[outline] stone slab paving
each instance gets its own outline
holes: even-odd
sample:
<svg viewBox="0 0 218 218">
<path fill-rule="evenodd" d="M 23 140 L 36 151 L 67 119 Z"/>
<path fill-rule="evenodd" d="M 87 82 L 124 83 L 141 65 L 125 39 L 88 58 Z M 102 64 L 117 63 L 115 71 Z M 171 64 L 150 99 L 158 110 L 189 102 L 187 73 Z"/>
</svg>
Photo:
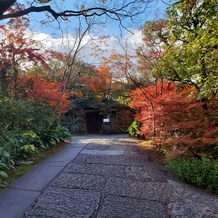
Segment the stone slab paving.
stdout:
<svg viewBox="0 0 218 218">
<path fill-rule="evenodd" d="M 7 188 L 1 191 L 0 200 L 0 217 L 3 218 L 19 218 L 23 213 L 29 206 L 40 194 L 40 192 L 38 191 L 33 191 L 17 189 Z"/>
<path fill-rule="evenodd" d="M 24 213 L 23 218 L 72 218 L 156 218 L 205 218 L 218 218 L 218 198 L 209 195 L 203 191 L 181 182 L 166 167 L 153 163 L 149 162 L 143 149 L 133 140 L 110 136 L 104 139 L 94 138 L 81 151 L 43 190 L 39 196 L 29 208 Z"/>
<path fill-rule="evenodd" d="M 76 157 L 81 150 L 90 142 L 90 138 L 83 137 L 81 138 L 77 137 L 77 139 L 72 141 L 74 142 L 69 144 L 69 145 L 56 154 L 52 156 L 35 167 L 30 171 L 26 174 L 21 177 L 14 182 L 7 188 L 0 192 L 0 218 L 18 218 L 22 217 L 25 211 L 35 200 L 41 193 L 47 184 L 51 181 L 65 168 L 67 164 L 72 161 L 72 159 Z"/>
</svg>

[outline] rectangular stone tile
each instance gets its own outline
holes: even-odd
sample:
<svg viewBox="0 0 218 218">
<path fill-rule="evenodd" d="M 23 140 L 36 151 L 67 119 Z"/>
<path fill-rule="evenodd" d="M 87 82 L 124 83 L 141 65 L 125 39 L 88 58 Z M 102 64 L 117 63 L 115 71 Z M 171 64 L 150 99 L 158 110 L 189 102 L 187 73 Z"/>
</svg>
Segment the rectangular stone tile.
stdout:
<svg viewBox="0 0 218 218">
<path fill-rule="evenodd" d="M 70 217 L 79 218 L 86 218 L 90 217 L 93 213 L 93 211 L 97 208 L 100 201 L 100 193 L 94 191 L 86 190 L 82 190 L 54 188 L 48 187 L 43 193 L 37 200 L 35 204 L 25 212 L 25 218 L 30 217 L 37 217 L 66 218 Z"/>
<path fill-rule="evenodd" d="M 19 178 L 8 187 L 25 190 L 40 191 L 64 168 L 64 166 L 60 167 L 49 167 L 43 166 L 39 164 L 30 171 L 21 177 Z"/>
<path fill-rule="evenodd" d="M 111 145 L 105 144 L 101 144 L 100 142 L 98 143 L 91 143 L 86 146 L 85 149 L 88 149 L 93 150 L 91 149 L 100 150 L 108 150 L 110 146 Z"/>
<path fill-rule="evenodd" d="M 90 142 L 88 146 L 94 145 L 95 146 L 99 145 L 107 147 L 111 145 L 112 143 L 113 145 L 114 139 L 110 139 L 109 137 L 109 139 L 103 138 L 100 139 L 95 139 Z"/>
<path fill-rule="evenodd" d="M 157 201 L 163 203 L 168 203 L 173 200 L 177 199 L 178 195 L 175 191 L 172 186 L 167 183 L 153 182 L 143 182 L 129 179 L 121 178 L 110 178 L 107 183 L 105 188 L 103 192 L 107 194 L 118 196 L 127 197 L 138 198 L 153 201 Z"/>
<path fill-rule="evenodd" d="M 65 168 L 64 172 L 80 174 L 89 174 L 98 175 L 106 177 L 119 177 L 132 179 L 142 181 L 150 181 L 155 180 L 150 176 L 148 174 L 143 167 L 116 165 L 93 164 L 71 163 Z"/>
<path fill-rule="evenodd" d="M 147 169 L 153 170 L 153 169 L 165 171 L 172 172 L 172 170 L 165 166 L 157 163 L 155 162 L 153 162 L 147 161 L 143 163 L 143 166 Z"/>
<path fill-rule="evenodd" d="M 130 166 L 126 166 L 125 169 L 126 178 L 139 181 L 154 181 L 154 179 L 145 171 L 144 167 Z"/>
<path fill-rule="evenodd" d="M 178 177 L 177 177 L 171 172 L 167 170 L 163 170 L 158 168 L 157 169 L 153 168 L 148 168 L 148 166 L 144 166 L 145 169 L 148 175 L 154 179 L 154 180 L 162 182 L 167 182 L 168 179 L 178 180 Z"/>
<path fill-rule="evenodd" d="M 70 162 L 86 163 L 87 159 L 90 155 L 82 154 L 80 154 Z"/>
<path fill-rule="evenodd" d="M 53 180 L 49 185 L 49 186 L 54 187 L 72 189 L 87 189 L 100 191 L 103 190 L 107 180 L 105 177 L 96 175 L 80 174 L 64 173 L 63 171 L 63 173 Z"/>
<path fill-rule="evenodd" d="M 139 147 L 129 144 L 130 145 L 122 144 L 112 144 L 109 149 L 114 150 L 122 150 L 129 151 L 133 151 L 137 152 L 139 149 Z"/>
<path fill-rule="evenodd" d="M 147 157 L 146 153 L 137 151 L 138 152 L 134 151 L 128 151 L 130 150 L 124 152 L 124 156 L 131 158 L 135 158 L 139 159 L 143 161 L 147 161 L 146 162 L 148 161 L 148 157 Z"/>
<path fill-rule="evenodd" d="M 66 162 L 67 161 L 68 163 L 74 159 L 79 153 L 83 148 L 81 147 L 67 147 L 61 150 L 57 153 L 53 155 L 41 163 L 42 164 L 47 164 L 48 162 L 52 162 L 56 161 L 60 162 L 62 161 Z"/>
<path fill-rule="evenodd" d="M 123 197 L 107 196 L 104 200 L 100 210 L 97 216 L 97 218 L 164 218 L 168 217 L 165 210 L 164 205 L 161 204 L 157 202 L 148 201 L 144 200 L 131 198 L 127 197 Z"/>
<path fill-rule="evenodd" d="M 205 202 L 201 203 L 200 203 L 193 201 L 186 201 L 184 198 L 184 200 L 176 202 L 173 202 L 167 205 L 169 217 L 175 218 L 177 217 L 200 218 L 218 218 L 218 212 L 217 208 L 218 207 L 214 208 L 214 205 L 205 205 Z"/>
<path fill-rule="evenodd" d="M 141 144 L 139 143 L 130 142 L 126 141 L 127 142 L 123 141 L 119 141 L 118 139 L 118 143 L 123 144 L 129 145 L 137 147 L 141 147 Z M 143 141 L 142 140 L 142 142 L 143 142 Z"/>
<path fill-rule="evenodd" d="M 82 151 L 81 154 L 94 155 L 123 155 L 124 153 L 124 151 L 122 150 L 90 150 L 86 149 Z"/>
<path fill-rule="evenodd" d="M 22 216 L 25 211 L 40 194 L 40 192 L 36 191 L 19 190 L 15 189 L 8 188 L 3 190 L 0 193 L 0 217 L 5 218 L 18 218 Z"/>
<path fill-rule="evenodd" d="M 191 185 L 183 183 L 180 181 L 175 181 L 168 179 L 168 183 L 177 191 L 177 193 L 185 199 L 185 201 L 193 202 L 201 204 L 203 204 L 209 208 L 212 204 L 213 206 L 213 209 L 215 209 L 217 213 L 217 218 L 218 216 L 218 198 L 216 197 L 213 198 L 207 193 L 203 191 L 205 190 L 194 187 Z M 215 204 L 216 206 L 215 208 L 214 206 Z"/>
<path fill-rule="evenodd" d="M 114 156 L 101 155 L 101 156 L 94 155 L 90 155 L 86 160 L 86 163 L 96 163 L 100 164 L 117 165 L 122 165 L 126 166 L 130 165 L 135 166 L 142 166 L 140 159 L 134 158 L 126 157 L 122 155 Z"/>
<path fill-rule="evenodd" d="M 112 165 L 96 164 L 85 164 L 72 162 L 65 168 L 64 172 L 80 174 L 90 174 L 102 176 L 109 177 L 125 177 L 126 175 L 126 170 L 125 166 Z"/>
<path fill-rule="evenodd" d="M 125 143 L 138 144 L 144 140 L 140 140 L 140 139 L 125 137 L 127 138 L 120 137 L 122 138 L 117 139 L 117 141 L 121 143 Z"/>
</svg>

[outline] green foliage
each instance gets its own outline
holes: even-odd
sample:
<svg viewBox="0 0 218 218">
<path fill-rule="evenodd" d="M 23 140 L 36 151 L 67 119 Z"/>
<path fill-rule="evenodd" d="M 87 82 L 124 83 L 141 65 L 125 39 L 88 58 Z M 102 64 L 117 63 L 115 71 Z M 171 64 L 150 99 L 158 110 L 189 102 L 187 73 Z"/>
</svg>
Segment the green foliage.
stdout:
<svg viewBox="0 0 218 218">
<path fill-rule="evenodd" d="M 11 159 L 10 154 L 5 150 L 1 147 L 0 148 L 0 188 L 4 187 L 6 186 L 6 182 L 5 184 L 4 179 L 8 177 L 8 176 L 5 172 L 4 170 L 10 168 L 12 168 L 14 163 Z"/>
<path fill-rule="evenodd" d="M 0 100 L 0 120 L 1 118 L 0 127 L 1 131 L 0 136 L 0 186 L 6 186 L 4 180 L 7 176 L 5 169 L 13 167 L 15 160 L 21 159 L 25 159 L 36 154 L 41 150 L 47 149 L 50 146 L 62 141 L 71 139 L 71 135 L 67 128 L 55 125 L 51 125 L 54 121 L 54 114 L 51 108 L 46 106 L 41 105 L 26 101 L 15 101 L 5 98 Z"/>
<path fill-rule="evenodd" d="M 140 134 L 140 129 L 142 125 L 141 122 L 140 122 L 136 120 L 134 120 L 130 126 L 129 125 L 128 132 L 131 137 L 141 138 L 142 136 L 141 132 Z"/>
<path fill-rule="evenodd" d="M 0 170 L 0 184 L 0 188 L 2 188 L 6 187 L 6 182 L 3 180 L 9 176 L 5 173 L 5 172 Z M 0 161 L 0 169 L 2 168 L 2 164 Z M 3 166 L 4 168 L 4 165 Z"/>
<path fill-rule="evenodd" d="M 26 158 L 30 155 L 34 154 L 37 150 L 38 149 L 44 149 L 46 148 L 43 143 L 43 142 L 33 131 L 29 131 L 21 134 L 15 134 L 7 132 L 7 135 L 5 132 L 5 140 L 2 144 L 6 150 L 10 153 L 10 156 L 14 159 L 16 159 L 20 157 L 25 158 Z"/>
<path fill-rule="evenodd" d="M 65 127 L 59 125 L 59 126 L 56 127 L 56 131 L 59 139 L 59 141 L 71 141 L 72 137 L 72 136 L 68 129 Z"/>
<path fill-rule="evenodd" d="M 82 123 L 84 122 L 83 119 L 77 116 L 71 115 L 70 117 L 70 113 L 68 116 L 63 116 L 61 122 L 61 124 L 69 129 L 72 134 L 74 134 L 79 133 L 82 127 Z"/>
<path fill-rule="evenodd" d="M 59 126 L 58 126 L 55 124 L 53 124 L 48 130 L 43 132 L 40 136 L 40 138 L 46 146 L 53 145 L 60 142 L 60 141 L 64 141 L 66 140 L 70 141 L 72 136 L 67 127 Z"/>
<path fill-rule="evenodd" d="M 4 163 L 0 165 L 2 166 L 0 167 L 13 167 L 14 162 L 12 160 L 10 155 L 6 150 L 1 147 L 0 148 L 0 163 Z"/>
<path fill-rule="evenodd" d="M 209 98 L 217 93 L 218 88 L 217 83 L 218 79 L 217 72 L 218 65 L 217 58 L 218 54 L 217 50 L 218 46 L 218 34 L 217 30 L 218 26 L 217 0 L 209 0 L 193 1 L 193 3 L 185 0 L 181 0 L 168 7 L 167 12 L 169 19 L 169 27 L 171 31 L 170 44 L 164 56 L 153 71 L 154 73 L 161 72 L 159 77 L 174 81 L 178 81 L 184 84 L 188 84 L 193 85 L 198 90 L 200 98 Z"/>
<path fill-rule="evenodd" d="M 213 150 L 212 155 L 214 159 L 218 160 L 218 146 L 215 146 Z"/>
<path fill-rule="evenodd" d="M 0 99 L 0 120 L 1 118 L 0 129 L 2 130 L 0 134 L 0 142 L 3 148 L 7 150 L 13 158 L 22 157 L 27 158 L 27 156 L 33 154 L 38 149 L 46 149 L 48 146 L 41 139 L 40 135 L 44 133 L 49 130 L 50 126 L 54 121 L 54 117 L 52 109 L 49 107 L 27 101 L 16 101 L 5 98 Z"/>
<path fill-rule="evenodd" d="M 32 144 L 27 144 L 29 145 L 25 145 L 21 146 L 20 151 L 21 155 L 25 158 L 29 157 L 28 156 L 28 155 L 33 154 L 36 150 L 34 145 Z"/>
<path fill-rule="evenodd" d="M 49 148 L 50 145 L 54 145 L 59 142 L 67 140 L 71 141 L 71 134 L 67 128 L 66 127 L 58 126 L 54 124 L 47 130 L 46 130 L 38 136 L 37 134 L 32 131 L 26 132 L 22 134 L 8 134 L 3 137 L 6 139 L 1 141 L 3 147 L 0 147 L 0 187 L 4 187 L 6 184 L 3 179 L 7 177 L 7 175 L 4 170 L 8 168 L 13 168 L 14 164 L 14 160 L 21 159 L 19 158 L 25 159 L 37 153 L 38 153 L 39 150 L 43 150 Z"/>
<path fill-rule="evenodd" d="M 27 101 L 16 101 L 4 98 L 5 99 L 0 99 L 0 118 L 1 122 L 0 125 L 0 129 L 4 129 L 6 132 L 9 131 L 15 133 L 20 133 L 30 131 L 36 132 L 34 133 L 39 134 L 46 129 L 53 123 L 54 119 L 53 110 L 49 107 Z"/>
<path fill-rule="evenodd" d="M 2 139 L 3 146 L 10 154 L 13 158 L 23 157 L 26 158 L 30 155 L 34 154 L 38 150 L 42 150 L 47 149 L 50 145 L 54 145 L 59 142 L 66 140 L 70 140 L 71 139 L 71 135 L 69 131 L 66 127 L 58 126 L 54 124 L 48 128 L 45 128 L 41 133 L 37 135 L 36 133 L 32 131 L 28 131 L 23 133 L 16 134 L 8 132 L 5 132 L 4 139 L 3 141 Z"/>
<path fill-rule="evenodd" d="M 218 161 L 210 160 L 203 156 L 201 160 L 197 159 L 188 159 L 184 157 L 177 157 L 171 160 L 167 163 L 167 166 L 173 170 L 181 179 L 185 181 L 195 185 L 199 187 L 206 188 L 212 191 L 217 192 L 218 192 Z"/>
<path fill-rule="evenodd" d="M 44 148 L 44 143 L 41 139 L 36 133 L 32 131 L 29 131 L 22 134 L 22 139 L 19 141 L 23 140 L 22 141 L 25 145 L 35 145 L 36 148 L 40 148 L 44 149 L 45 147 Z M 31 146 L 30 146 L 30 150 L 34 151 L 35 149 Z"/>
</svg>

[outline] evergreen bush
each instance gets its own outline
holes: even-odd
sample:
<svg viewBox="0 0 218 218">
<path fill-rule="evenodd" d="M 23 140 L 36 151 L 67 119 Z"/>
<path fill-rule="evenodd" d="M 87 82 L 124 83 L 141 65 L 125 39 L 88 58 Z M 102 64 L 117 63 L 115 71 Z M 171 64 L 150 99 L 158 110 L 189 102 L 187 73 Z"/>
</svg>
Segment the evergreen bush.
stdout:
<svg viewBox="0 0 218 218">
<path fill-rule="evenodd" d="M 189 159 L 185 157 L 180 156 L 170 160 L 167 164 L 167 166 L 181 178 L 182 180 L 195 185 L 199 187 L 206 188 L 214 192 L 218 192 L 218 161 L 216 160 L 210 160 L 204 156 L 200 159 Z"/>
<path fill-rule="evenodd" d="M 134 120 L 130 126 L 129 125 L 128 132 L 131 137 L 140 138 L 142 137 L 142 134 L 140 133 L 140 129 L 142 125 L 141 122 L 140 122 L 136 120 Z"/>
</svg>

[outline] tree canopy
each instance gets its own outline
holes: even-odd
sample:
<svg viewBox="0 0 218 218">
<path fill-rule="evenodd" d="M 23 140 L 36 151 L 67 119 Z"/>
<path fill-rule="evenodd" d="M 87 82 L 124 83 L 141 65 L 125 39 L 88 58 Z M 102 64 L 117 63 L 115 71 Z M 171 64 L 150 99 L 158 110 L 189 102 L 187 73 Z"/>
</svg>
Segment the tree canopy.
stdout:
<svg viewBox="0 0 218 218">
<path fill-rule="evenodd" d="M 161 71 L 161 75 L 165 78 L 169 80 L 181 82 L 185 84 L 194 85 L 198 91 L 201 98 L 207 98 L 213 95 L 217 95 L 218 89 L 217 83 L 218 79 L 217 73 L 218 63 L 217 59 L 218 53 L 218 31 L 217 33 L 218 25 L 218 0 L 194 0 L 192 1 L 182 0 L 168 7 L 167 12 L 169 19 L 169 27 L 171 32 L 170 39 L 171 43 L 165 51 L 165 53 L 162 59 L 158 64 L 158 68 L 155 70 Z"/>
<path fill-rule="evenodd" d="M 138 48 L 136 52 L 137 56 L 137 63 L 138 61 L 137 67 L 139 74 L 140 72 L 140 77 L 144 78 L 145 81 L 144 84 L 149 84 L 154 80 L 150 78 L 150 75 L 149 75 L 152 70 L 161 59 L 162 58 L 164 53 L 163 51 L 165 47 L 169 46 L 169 41 L 170 31 L 168 25 L 168 20 L 164 19 L 159 19 L 155 21 L 148 21 L 145 23 L 142 31 L 143 35 L 143 40 L 144 44 L 143 44 L 139 47 Z"/>
<path fill-rule="evenodd" d="M 136 120 L 141 122 L 140 133 L 148 139 L 152 139 L 154 144 L 162 146 L 176 146 L 176 151 L 184 151 L 196 149 L 196 147 L 212 145 L 217 143 L 218 109 L 217 103 L 218 91 L 218 63 L 217 59 L 218 55 L 218 0 L 180 0 L 172 4 L 167 9 L 167 18 L 153 21 L 147 21 L 144 26 L 143 33 L 143 40 L 144 44 L 137 49 L 138 65 L 138 70 L 142 75 L 142 80 L 147 81 L 151 80 L 154 84 L 145 83 L 141 83 L 136 90 L 132 91 L 131 97 L 132 101 L 131 105 L 136 109 Z"/>
</svg>

